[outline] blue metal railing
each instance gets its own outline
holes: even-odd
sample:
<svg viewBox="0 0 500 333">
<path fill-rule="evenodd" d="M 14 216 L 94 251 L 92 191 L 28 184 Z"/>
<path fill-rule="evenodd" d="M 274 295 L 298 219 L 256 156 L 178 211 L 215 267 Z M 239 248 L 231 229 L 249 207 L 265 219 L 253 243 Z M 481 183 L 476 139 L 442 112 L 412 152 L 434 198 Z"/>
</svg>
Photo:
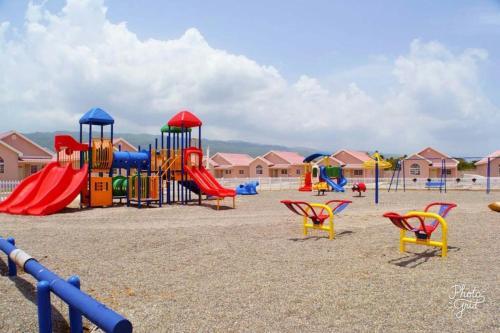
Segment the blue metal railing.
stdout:
<svg viewBox="0 0 500 333">
<path fill-rule="evenodd" d="M 76 276 L 72 276 L 66 281 L 42 265 L 26 253 L 15 246 L 15 240 L 12 238 L 4 239 L 0 236 L 0 250 L 8 256 L 8 271 L 9 276 L 17 276 L 17 265 L 21 266 L 25 271 L 31 275 L 38 281 L 37 288 L 37 297 L 39 333 L 52 333 L 50 292 L 52 292 L 69 305 L 69 317 L 71 333 L 83 333 L 82 315 L 106 332 L 121 333 L 128 333 L 133 331 L 132 324 L 128 320 L 80 290 L 80 279 Z"/>
</svg>

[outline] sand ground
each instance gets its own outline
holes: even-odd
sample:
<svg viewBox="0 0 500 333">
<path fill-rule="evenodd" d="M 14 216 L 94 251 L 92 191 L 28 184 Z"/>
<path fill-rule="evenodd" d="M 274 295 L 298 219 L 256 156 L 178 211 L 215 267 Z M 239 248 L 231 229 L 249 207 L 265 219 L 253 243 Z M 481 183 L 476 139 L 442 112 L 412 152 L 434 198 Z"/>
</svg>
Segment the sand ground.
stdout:
<svg viewBox="0 0 500 333">
<path fill-rule="evenodd" d="M 382 194 L 380 205 L 374 206 L 371 192 L 365 198 L 353 198 L 351 193 L 340 194 L 330 193 L 323 198 L 295 191 L 266 191 L 256 196 L 238 197 L 236 209 L 213 210 L 210 202 L 205 206 L 171 206 L 162 208 L 138 209 L 122 207 L 86 210 L 67 209 L 64 213 L 42 218 L 0 215 L 0 237 L 16 237 L 17 245 L 64 278 L 76 273 L 82 280 L 82 289 L 131 320 L 136 332 L 395 332 L 404 331 L 491 332 L 500 330 L 499 310 L 500 290 L 500 214 L 488 210 L 487 203 L 500 200 L 499 193 L 487 195 L 481 192 L 451 192 L 444 194 L 428 191 Z M 429 201 L 450 201 L 460 204 L 449 216 L 449 256 L 445 259 L 438 256 L 438 251 L 419 246 L 409 246 L 407 254 L 398 252 L 398 229 L 381 215 L 389 210 L 403 213 L 407 210 L 423 208 Z M 0 332 L 37 332 L 34 279 L 25 272 L 10 280 L 6 275 L 5 255 L 0 258 Z M 346 198 L 355 201 L 336 220 L 337 238 L 330 242 L 321 231 L 303 237 L 300 219 L 278 202 L 282 199 L 301 199 L 311 201 L 322 201 L 334 198 Z M 466 309 L 460 319 L 451 305 L 452 287 L 462 284 L 481 293 L 485 300 L 474 309 Z M 53 299 L 56 332 L 67 332 L 67 309 L 59 299 Z M 92 329 L 93 325 L 87 322 L 85 327 Z"/>
</svg>

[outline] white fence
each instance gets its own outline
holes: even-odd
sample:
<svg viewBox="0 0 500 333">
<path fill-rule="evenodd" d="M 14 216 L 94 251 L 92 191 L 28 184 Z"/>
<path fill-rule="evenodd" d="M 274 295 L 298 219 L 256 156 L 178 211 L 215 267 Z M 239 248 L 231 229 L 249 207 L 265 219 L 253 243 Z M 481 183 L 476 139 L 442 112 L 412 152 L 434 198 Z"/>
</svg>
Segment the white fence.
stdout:
<svg viewBox="0 0 500 333">
<path fill-rule="evenodd" d="M 295 190 L 299 188 L 302 180 L 298 177 L 262 177 L 260 178 L 219 178 L 218 180 L 222 186 L 229 188 L 235 188 L 239 185 L 249 181 L 259 181 L 258 190 Z M 445 187 L 449 190 L 486 190 L 487 179 L 486 177 L 471 175 L 466 175 L 457 182 L 455 178 L 447 178 Z M 405 188 L 408 190 L 422 190 L 426 189 L 425 184 L 428 179 L 418 179 L 414 182 L 413 179 L 405 179 Z M 362 182 L 366 184 L 367 188 L 372 189 L 376 186 L 374 178 L 349 178 L 346 188 L 351 188 L 353 183 Z M 392 178 L 379 178 L 379 190 L 388 190 Z M 490 177 L 490 190 L 500 190 L 500 177 Z M 398 191 L 403 189 L 403 179 L 400 178 L 398 184 Z M 396 189 L 396 179 L 394 179 L 391 187 L 391 191 Z M 439 181 L 439 179 L 433 179 L 433 181 Z"/>
<path fill-rule="evenodd" d="M 0 180 L 0 201 L 4 200 L 13 190 L 20 182 L 21 181 L 4 181 Z"/>
</svg>

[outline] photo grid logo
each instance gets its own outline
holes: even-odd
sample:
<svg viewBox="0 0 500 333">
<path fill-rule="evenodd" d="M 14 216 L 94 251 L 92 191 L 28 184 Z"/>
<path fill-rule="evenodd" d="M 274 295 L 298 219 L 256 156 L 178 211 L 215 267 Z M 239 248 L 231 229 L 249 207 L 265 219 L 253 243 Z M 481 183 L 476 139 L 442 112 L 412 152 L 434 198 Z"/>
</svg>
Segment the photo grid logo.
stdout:
<svg viewBox="0 0 500 333">
<path fill-rule="evenodd" d="M 466 310 L 470 310 L 472 311 L 477 310 L 480 304 L 485 303 L 486 299 L 482 292 L 475 286 L 471 287 L 464 284 L 457 284 L 451 287 L 449 298 L 449 305 L 451 306 L 453 314 L 457 319 L 461 319 L 463 317 Z"/>
</svg>

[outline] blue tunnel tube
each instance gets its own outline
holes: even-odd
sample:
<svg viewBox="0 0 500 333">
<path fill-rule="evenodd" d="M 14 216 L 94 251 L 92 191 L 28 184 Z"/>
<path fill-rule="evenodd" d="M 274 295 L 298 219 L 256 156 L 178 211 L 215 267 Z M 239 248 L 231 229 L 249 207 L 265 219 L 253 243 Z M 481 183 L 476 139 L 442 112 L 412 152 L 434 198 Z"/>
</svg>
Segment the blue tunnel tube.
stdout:
<svg viewBox="0 0 500 333">
<path fill-rule="evenodd" d="M 119 151 L 113 153 L 113 159 L 112 168 L 121 168 L 125 169 L 130 168 L 139 168 L 139 167 L 143 170 L 147 170 L 149 166 L 150 160 L 149 153 L 145 150 L 138 152 L 133 152 Z"/>
<path fill-rule="evenodd" d="M 11 260 L 12 260 L 39 281 L 48 281 L 51 291 L 63 300 L 70 306 L 78 310 L 89 320 L 107 332 L 118 333 L 128 333 L 133 331 L 132 324 L 125 318 L 107 307 L 58 276 L 42 265 L 28 254 L 10 243 L 0 236 L 0 250 L 7 254 Z"/>
</svg>

